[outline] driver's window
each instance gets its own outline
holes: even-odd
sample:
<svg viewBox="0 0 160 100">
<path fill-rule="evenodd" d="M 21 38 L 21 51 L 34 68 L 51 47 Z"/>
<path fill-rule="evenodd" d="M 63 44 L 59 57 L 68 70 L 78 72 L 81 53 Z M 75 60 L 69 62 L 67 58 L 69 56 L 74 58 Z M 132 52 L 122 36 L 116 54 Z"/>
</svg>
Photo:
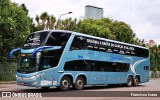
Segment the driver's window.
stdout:
<svg viewBox="0 0 160 100">
<path fill-rule="evenodd" d="M 49 68 L 56 67 L 58 64 L 63 50 L 59 49 L 57 50 L 50 50 L 42 51 L 40 63 L 41 63 L 40 66 L 40 70 L 48 69 Z"/>
<path fill-rule="evenodd" d="M 46 69 L 51 68 L 50 62 L 52 61 L 48 59 L 44 59 L 43 64 L 43 69 Z"/>
</svg>

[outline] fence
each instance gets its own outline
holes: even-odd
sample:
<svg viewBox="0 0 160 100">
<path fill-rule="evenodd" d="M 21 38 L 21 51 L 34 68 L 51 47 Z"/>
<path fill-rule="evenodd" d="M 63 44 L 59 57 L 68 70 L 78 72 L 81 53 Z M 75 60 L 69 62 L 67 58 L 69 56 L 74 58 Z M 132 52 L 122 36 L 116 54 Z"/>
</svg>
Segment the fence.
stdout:
<svg viewBox="0 0 160 100">
<path fill-rule="evenodd" d="M 3 62 L 4 63 L 0 63 L 0 81 L 13 81 L 17 78 L 16 77 L 17 63 Z"/>
</svg>

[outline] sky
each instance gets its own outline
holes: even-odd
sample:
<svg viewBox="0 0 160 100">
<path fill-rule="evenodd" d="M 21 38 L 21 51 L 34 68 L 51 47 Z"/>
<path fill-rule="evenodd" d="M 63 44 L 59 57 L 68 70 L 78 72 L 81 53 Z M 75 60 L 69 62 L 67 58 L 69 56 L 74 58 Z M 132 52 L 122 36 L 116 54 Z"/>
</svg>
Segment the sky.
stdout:
<svg viewBox="0 0 160 100">
<path fill-rule="evenodd" d="M 104 17 L 110 18 L 114 20 L 122 21 L 126 23 L 131 26 L 132 29 L 136 35 L 139 39 L 143 39 L 146 41 L 150 40 L 154 40 L 157 44 L 160 44 L 160 9 L 159 11 L 160 5 L 160 0 L 12 0 L 10 1 L 15 2 L 20 4 L 24 3 L 29 11 L 29 15 L 31 18 L 35 18 L 36 15 L 40 15 L 43 12 L 48 12 L 48 14 L 53 15 L 57 18 L 59 18 L 60 15 L 71 11 L 72 12 L 74 13 L 66 15 L 65 15 L 60 18 L 64 19 L 70 17 L 79 19 L 80 16 L 84 16 L 85 12 L 85 6 L 88 5 L 94 6 L 98 7 L 103 8 L 104 12 Z"/>
</svg>

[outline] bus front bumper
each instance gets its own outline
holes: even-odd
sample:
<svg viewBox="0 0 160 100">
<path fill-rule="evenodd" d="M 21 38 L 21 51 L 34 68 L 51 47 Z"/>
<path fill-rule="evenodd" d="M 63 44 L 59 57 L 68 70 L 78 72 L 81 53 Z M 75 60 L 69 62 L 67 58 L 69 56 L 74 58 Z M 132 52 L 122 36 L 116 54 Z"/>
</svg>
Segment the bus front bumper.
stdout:
<svg viewBox="0 0 160 100">
<path fill-rule="evenodd" d="M 18 85 L 29 86 L 34 87 L 38 87 L 38 80 L 37 82 L 38 79 L 37 78 L 31 79 L 32 77 L 31 78 L 27 78 L 16 76 L 16 81 Z"/>
<path fill-rule="evenodd" d="M 41 80 L 41 78 L 39 77 L 32 77 L 34 76 L 30 77 L 25 78 L 27 77 L 20 77 L 16 75 L 16 81 L 18 85 L 26 86 L 35 87 L 56 87 L 57 85 L 57 81 L 53 80 Z"/>
</svg>

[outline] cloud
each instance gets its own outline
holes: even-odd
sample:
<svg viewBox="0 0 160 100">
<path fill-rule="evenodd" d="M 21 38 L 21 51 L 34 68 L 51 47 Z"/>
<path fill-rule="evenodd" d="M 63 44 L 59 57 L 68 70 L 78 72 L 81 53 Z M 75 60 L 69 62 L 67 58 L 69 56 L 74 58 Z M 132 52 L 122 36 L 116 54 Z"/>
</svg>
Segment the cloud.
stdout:
<svg viewBox="0 0 160 100">
<path fill-rule="evenodd" d="M 123 21 L 131 26 L 131 27 L 136 34 L 138 38 L 147 40 L 151 39 L 155 40 L 159 45 L 160 43 L 160 38 L 159 40 L 160 34 L 160 14 L 159 10 L 160 0 L 98 0 L 100 1 L 94 0 L 10 0 L 21 4 L 23 3 L 26 5 L 29 10 L 29 13 L 32 18 L 35 18 L 35 15 L 39 15 L 43 12 L 46 11 L 50 14 L 52 14 L 58 18 L 61 14 L 71 11 L 75 13 L 72 14 L 63 16 L 62 18 L 69 18 L 67 17 L 80 18 L 78 17 L 84 15 L 85 7 L 87 5 L 91 5 L 99 7 L 104 8 L 104 17 L 109 17 L 115 19 L 113 20 Z"/>
<path fill-rule="evenodd" d="M 160 29 L 160 22 L 159 17 L 160 19 L 160 13 L 158 7 L 159 9 L 160 1 L 158 0 L 147 1 L 145 0 L 133 0 L 135 1 L 127 0 L 109 0 L 105 2 L 103 2 L 105 6 L 105 15 L 103 16 L 108 16 L 113 18 L 115 20 L 123 21 L 131 26 L 131 27 L 136 34 L 138 38 L 142 39 L 146 39 L 144 40 L 147 41 L 151 39 L 155 40 L 158 43 L 160 43 L 160 38 L 159 40 L 160 34 L 159 35 Z"/>
</svg>

